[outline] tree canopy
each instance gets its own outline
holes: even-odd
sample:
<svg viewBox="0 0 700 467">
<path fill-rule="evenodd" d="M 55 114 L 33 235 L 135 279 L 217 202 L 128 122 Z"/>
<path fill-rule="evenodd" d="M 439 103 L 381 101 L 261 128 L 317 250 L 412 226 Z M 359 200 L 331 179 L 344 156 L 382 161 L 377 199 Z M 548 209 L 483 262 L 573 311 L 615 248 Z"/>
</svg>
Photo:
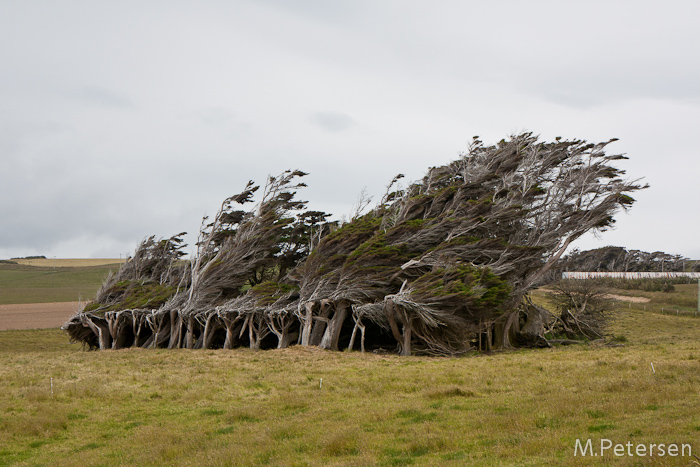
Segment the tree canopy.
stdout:
<svg viewBox="0 0 700 467">
<path fill-rule="evenodd" d="M 423 353 L 441 355 L 459 354 L 471 348 L 509 347 L 527 341 L 520 331 L 521 315 L 534 315 L 523 299 L 547 271 L 555 266 L 571 243 L 587 232 L 611 228 L 616 213 L 634 204 L 633 193 L 647 186 L 623 178 L 625 172 L 613 165 L 627 157 L 605 154 L 611 141 L 590 144 L 582 140 L 545 142 L 528 132 L 487 147 L 476 137 L 466 152 L 447 165 L 430 168 L 423 178 L 401 187 L 399 174 L 390 182 L 385 196 L 374 208 L 342 225 L 328 221 L 329 214 L 305 210 L 306 203 L 295 198 L 305 172 L 289 171 L 269 179 L 259 201 L 250 211 L 241 208 L 253 200 L 259 187 L 251 181 L 242 192 L 225 200 L 213 221 L 203 223 L 195 254 L 187 265 L 177 261 L 178 236 L 164 242 L 162 265 L 147 278 L 136 273 L 156 240 L 145 241 L 125 267 L 106 283 L 138 283 L 142 289 L 156 282 L 169 287 L 170 296 L 156 308 L 119 307 L 114 295 L 108 300 L 99 294 L 89 312 L 76 315 L 65 327 L 71 337 L 93 347 L 108 348 L 128 345 L 172 347 L 285 347 L 294 343 L 337 350 L 342 347 L 361 348 L 391 347 L 402 354 Z"/>
</svg>

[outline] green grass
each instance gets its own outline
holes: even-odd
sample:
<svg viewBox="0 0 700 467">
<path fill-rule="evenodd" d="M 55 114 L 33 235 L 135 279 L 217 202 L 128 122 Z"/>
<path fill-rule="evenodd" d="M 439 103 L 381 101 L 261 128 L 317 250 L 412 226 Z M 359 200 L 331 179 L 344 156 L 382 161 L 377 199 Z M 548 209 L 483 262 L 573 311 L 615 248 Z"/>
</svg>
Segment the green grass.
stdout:
<svg viewBox="0 0 700 467">
<path fill-rule="evenodd" d="M 693 283 L 689 284 L 674 284 L 675 292 L 650 292 L 637 290 L 621 289 L 610 289 L 610 292 L 616 295 L 634 297 L 643 297 L 651 300 L 646 303 L 631 303 L 622 301 L 618 301 L 615 305 L 615 310 L 631 310 L 650 311 L 655 313 L 659 313 L 700 318 L 700 313 L 698 313 L 698 283 Z M 534 291 L 533 296 L 535 301 L 547 307 L 546 301 L 544 298 L 544 292 L 540 291 Z"/>
<path fill-rule="evenodd" d="M 672 316 L 634 309 L 622 311 L 611 331 L 628 339 L 624 347 L 575 346 L 448 358 L 405 357 L 326 351 L 298 347 L 282 350 L 130 350 L 91 352 L 81 351 L 56 330 L 0 332 L 0 465 L 140 465 L 222 466 L 229 465 L 350 466 L 457 465 L 690 465 L 688 457 L 650 459 L 608 456 L 604 459 L 573 457 L 575 439 L 607 439 L 623 443 L 688 443 L 700 454 L 700 319 Z"/>
<path fill-rule="evenodd" d="M 86 267 L 41 267 L 24 265 L 0 264 L 0 304 L 42 303 L 76 301 L 80 299 L 87 300 L 92 299 L 109 270 L 118 270 L 118 264 Z"/>
<path fill-rule="evenodd" d="M 297 466 L 464 466 L 693 465 L 688 457 L 573 457 L 575 441 L 610 439 L 615 443 L 689 443 L 700 456 L 700 317 L 693 316 L 697 285 L 677 286 L 675 293 L 620 291 L 614 293 L 649 297 L 649 304 L 619 303 L 617 318 L 609 331 L 618 347 L 586 345 L 449 358 L 406 357 L 328 351 L 298 347 L 282 350 L 157 350 L 83 351 L 58 330 L 0 331 L 0 466 L 154 466 L 161 465 L 192 466 L 268 465 Z M 0 298 L 16 295 L 34 303 L 44 296 L 49 272 L 58 286 L 61 273 L 64 288 L 98 287 L 106 269 L 60 271 L 3 265 L 0 269 Z M 685 314 L 668 313 L 673 306 L 684 306 Z M 20 295 L 12 281 L 27 291 Z M 545 299 L 537 291 L 535 301 Z"/>
</svg>

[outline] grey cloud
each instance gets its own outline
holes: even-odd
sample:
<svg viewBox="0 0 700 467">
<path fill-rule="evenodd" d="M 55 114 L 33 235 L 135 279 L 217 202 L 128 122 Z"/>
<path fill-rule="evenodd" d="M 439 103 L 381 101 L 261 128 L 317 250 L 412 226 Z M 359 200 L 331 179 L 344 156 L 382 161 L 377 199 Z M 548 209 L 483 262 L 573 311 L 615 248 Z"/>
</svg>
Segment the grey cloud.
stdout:
<svg viewBox="0 0 700 467">
<path fill-rule="evenodd" d="M 689 168 L 696 155 L 691 135 L 700 116 L 700 63 L 695 58 L 700 31 L 695 24 L 700 7 L 686 0 L 622 2 L 563 2 L 552 0 L 476 2 L 406 2 L 402 0 L 331 2 L 324 0 L 248 0 L 181 2 L 162 15 L 169 2 L 70 2 L 69 6 L 46 0 L 0 3 L 0 57 L 5 65 L 0 82 L 0 255 L 55 246 L 48 254 L 82 256 L 112 243 L 133 248 L 138 240 L 151 234 L 166 236 L 184 230 L 196 233 L 202 214 L 214 212 L 225 197 L 240 190 L 250 178 L 260 181 L 289 167 L 309 171 L 308 188 L 299 193 L 314 208 L 346 215 L 364 185 L 377 199 L 396 172 L 407 173 L 407 181 L 421 176 L 428 167 L 447 162 L 465 148 L 475 133 L 489 143 L 520 130 L 597 141 L 616 136 L 622 139 L 613 151 L 629 153 L 631 160 L 622 166 L 637 177 L 655 173 L 654 166 L 643 162 L 663 159 L 668 166 Z M 629 217 L 656 218 L 664 205 L 681 204 L 700 195 L 697 184 L 687 183 L 687 195 L 680 198 L 667 186 L 678 183 L 679 173 L 650 180 L 657 205 L 642 196 Z M 698 231 L 694 216 L 680 217 L 668 229 Z M 620 235 L 659 240 L 621 221 Z M 677 252 L 689 255 L 695 244 L 684 241 Z M 684 170 L 689 179 L 697 170 Z"/>
<path fill-rule="evenodd" d="M 356 122 L 349 116 L 343 113 L 327 112 L 316 112 L 311 117 L 311 121 L 318 126 L 323 129 L 330 132 L 342 132 L 356 125 Z"/>
<path fill-rule="evenodd" d="M 689 63 L 672 68 L 653 63 L 622 63 L 612 67 L 593 67 L 572 73 L 561 70 L 550 72 L 534 73 L 521 80 L 516 86 L 525 92 L 540 96 L 548 101 L 583 108 L 601 104 L 630 99 L 665 99 L 683 101 L 697 101 L 700 97 L 700 67 L 694 67 Z"/>
<path fill-rule="evenodd" d="M 219 107 L 212 107 L 205 109 L 198 113 L 199 118 L 208 125 L 215 126 L 225 125 L 234 121 L 235 117 L 234 113 L 227 109 Z"/>
<path fill-rule="evenodd" d="M 349 2 L 335 2 L 324 0 L 299 0 L 292 2 L 285 0 L 255 0 L 256 3 L 261 3 L 271 5 L 277 8 L 291 12 L 298 15 L 338 23 L 346 23 L 351 20 L 355 20 L 366 10 L 363 6 L 364 1 L 356 0 Z"/>
<path fill-rule="evenodd" d="M 66 92 L 66 96 L 72 99 L 91 105 L 110 108 L 121 109 L 131 109 L 136 107 L 131 99 L 126 95 L 109 89 L 97 86 L 83 86 Z"/>
<path fill-rule="evenodd" d="M 240 120 L 235 112 L 225 107 L 207 107 L 194 112 L 184 117 L 193 120 L 203 125 L 218 135 L 230 140 L 234 139 L 238 139 L 242 136 L 251 134 L 253 127 L 251 123 Z"/>
</svg>

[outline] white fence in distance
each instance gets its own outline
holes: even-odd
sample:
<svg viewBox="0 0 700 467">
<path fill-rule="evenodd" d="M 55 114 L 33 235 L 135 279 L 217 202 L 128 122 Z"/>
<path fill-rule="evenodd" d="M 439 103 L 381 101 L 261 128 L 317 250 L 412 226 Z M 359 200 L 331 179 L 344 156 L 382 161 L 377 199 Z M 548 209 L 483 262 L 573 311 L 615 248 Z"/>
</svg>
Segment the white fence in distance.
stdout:
<svg viewBox="0 0 700 467">
<path fill-rule="evenodd" d="M 689 278 L 700 279 L 700 272 L 562 272 L 562 279 L 583 279 L 606 278 L 629 279 L 647 279 L 670 278 L 687 277 Z"/>
</svg>

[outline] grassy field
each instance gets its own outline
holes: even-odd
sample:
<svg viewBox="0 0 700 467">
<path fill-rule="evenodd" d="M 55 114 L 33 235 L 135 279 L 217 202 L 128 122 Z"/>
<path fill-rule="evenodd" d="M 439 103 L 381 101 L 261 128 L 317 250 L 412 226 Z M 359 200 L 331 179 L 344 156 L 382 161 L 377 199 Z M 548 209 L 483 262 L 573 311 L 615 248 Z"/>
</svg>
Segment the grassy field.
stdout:
<svg viewBox="0 0 700 467">
<path fill-rule="evenodd" d="M 553 465 L 572 466 L 599 465 L 632 466 L 693 465 L 694 457 L 628 455 L 616 456 L 610 448 L 603 457 L 574 455 L 576 440 L 589 440 L 597 451 L 603 438 L 622 445 L 687 444 L 700 456 L 700 318 L 662 314 L 653 307 L 661 302 L 690 300 L 693 289 L 672 294 L 649 294 L 650 303 L 623 305 L 611 330 L 623 347 L 585 345 L 449 358 L 406 357 L 327 351 L 295 347 L 281 351 L 219 350 L 130 350 L 86 352 L 69 343 L 59 330 L 0 332 L 0 465 L 35 466 L 175 465 L 180 466 L 276 465 L 291 466 L 382 466 L 427 465 L 442 466 Z"/>
<path fill-rule="evenodd" d="M 78 264 L 70 266 L 34 266 L 23 264 L 16 264 L 0 263 L 0 304 L 44 303 L 55 302 L 66 302 L 92 299 L 109 270 L 117 271 L 119 263 L 95 265 L 89 265 L 90 260 L 72 260 Z M 80 265 L 80 261 L 88 261 L 88 265 Z M 68 260 L 57 260 L 58 265 Z"/>
<path fill-rule="evenodd" d="M 67 259 L 63 258 L 35 258 L 27 259 L 24 258 L 20 259 L 14 259 L 12 261 L 22 265 L 44 267 L 82 267 L 103 266 L 107 265 L 110 266 L 117 265 L 124 260 L 120 259 L 108 258 L 95 259 L 97 258 L 71 258 Z"/>
<path fill-rule="evenodd" d="M 636 290 L 615 290 L 616 294 L 647 298 L 651 301 L 645 304 L 636 305 L 644 311 L 653 311 L 658 313 L 671 314 L 677 314 L 680 316 L 699 316 L 697 303 L 698 299 L 698 283 L 692 283 L 690 284 L 677 284 L 674 286 L 676 290 L 672 293 L 647 292 Z M 630 304 L 622 303 L 617 303 L 618 308 L 623 308 Z"/>
</svg>

